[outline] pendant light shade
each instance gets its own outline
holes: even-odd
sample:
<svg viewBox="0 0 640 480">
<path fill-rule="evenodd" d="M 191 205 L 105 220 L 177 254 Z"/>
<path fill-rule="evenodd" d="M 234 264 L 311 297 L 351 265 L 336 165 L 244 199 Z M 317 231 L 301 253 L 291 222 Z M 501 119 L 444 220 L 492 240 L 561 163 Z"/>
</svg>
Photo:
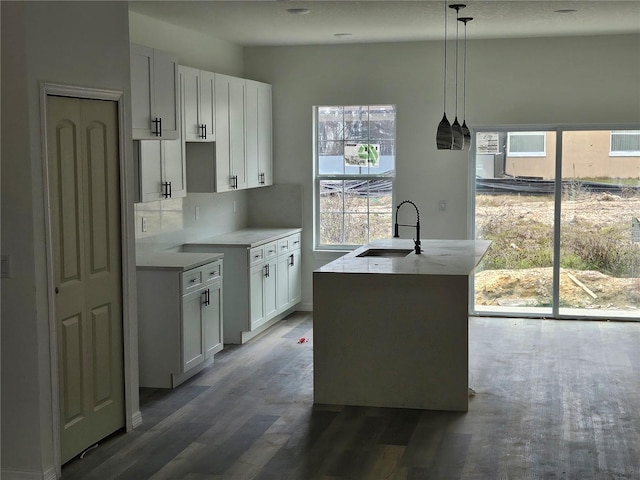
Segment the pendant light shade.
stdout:
<svg viewBox="0 0 640 480">
<path fill-rule="evenodd" d="M 448 7 L 456 10 L 456 42 L 455 59 L 456 63 L 455 68 L 455 118 L 452 127 L 453 139 L 452 150 L 462 150 L 464 143 L 464 135 L 460 124 L 458 121 L 458 85 L 459 43 L 459 21 L 458 23 L 460 9 L 467 7 L 463 4 L 453 4 Z"/>
<path fill-rule="evenodd" d="M 466 88 L 467 82 L 466 78 L 467 58 L 467 23 L 473 20 L 473 17 L 462 17 L 457 20 L 464 23 L 464 42 L 463 79 L 464 83 L 463 92 L 463 123 L 461 128 L 464 138 L 464 145 L 466 148 L 470 148 L 471 140 L 470 130 L 467 125 L 466 120 Z"/>
<path fill-rule="evenodd" d="M 437 149 L 440 150 L 449 150 L 452 148 L 453 138 L 452 126 L 446 116 L 446 96 L 447 74 L 447 2 L 444 0 L 444 80 L 443 107 L 444 113 L 442 119 L 438 125 L 436 137 Z"/>
</svg>

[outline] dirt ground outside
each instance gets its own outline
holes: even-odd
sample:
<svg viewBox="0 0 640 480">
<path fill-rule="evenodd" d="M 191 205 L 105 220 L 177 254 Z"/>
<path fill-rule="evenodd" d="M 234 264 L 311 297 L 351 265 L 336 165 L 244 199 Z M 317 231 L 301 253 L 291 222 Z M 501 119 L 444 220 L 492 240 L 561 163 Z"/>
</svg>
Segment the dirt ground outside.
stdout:
<svg viewBox="0 0 640 480">
<path fill-rule="evenodd" d="M 640 311 L 640 226 L 635 223 L 640 215 L 640 198 L 636 196 L 628 198 L 607 193 L 593 194 L 581 192 L 568 192 L 562 203 L 561 219 L 562 231 L 574 230 L 573 234 L 561 238 L 562 252 L 560 278 L 560 307 Z M 494 306 L 535 307 L 550 306 L 552 301 L 552 228 L 554 220 L 553 197 L 506 195 L 478 195 L 476 199 L 476 224 L 477 238 L 488 238 L 494 242 L 475 275 L 475 304 L 479 306 Z M 597 252 L 600 257 L 614 257 L 619 265 L 608 272 L 588 266 Z M 575 249 L 573 243 L 581 243 L 580 249 Z M 506 268 L 499 268 L 502 261 Z"/>
</svg>

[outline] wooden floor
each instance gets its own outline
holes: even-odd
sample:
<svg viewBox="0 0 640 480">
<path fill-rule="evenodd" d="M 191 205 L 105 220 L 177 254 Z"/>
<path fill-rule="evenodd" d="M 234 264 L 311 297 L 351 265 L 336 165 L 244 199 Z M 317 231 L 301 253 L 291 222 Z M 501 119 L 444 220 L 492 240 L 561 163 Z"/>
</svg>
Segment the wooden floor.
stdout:
<svg viewBox="0 0 640 480">
<path fill-rule="evenodd" d="M 470 320 L 470 385 L 476 392 L 466 413 L 313 405 L 312 325 L 311 314 L 295 313 L 246 345 L 229 347 L 217 355 L 214 365 L 174 391 L 141 390 L 141 402 L 144 424 L 132 432 L 112 436 L 82 458 L 73 460 L 63 467 L 63 479 L 101 480 L 124 479 L 210 480 L 412 479 L 597 479 L 640 479 L 640 323 L 631 323 L 474 318 Z M 306 343 L 296 343 L 302 336 L 312 339 Z"/>
</svg>

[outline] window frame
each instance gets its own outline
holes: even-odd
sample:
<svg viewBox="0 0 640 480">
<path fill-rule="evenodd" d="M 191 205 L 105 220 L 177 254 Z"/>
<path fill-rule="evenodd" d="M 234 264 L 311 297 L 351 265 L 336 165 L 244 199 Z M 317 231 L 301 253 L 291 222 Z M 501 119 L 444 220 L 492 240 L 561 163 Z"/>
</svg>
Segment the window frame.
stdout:
<svg viewBox="0 0 640 480">
<path fill-rule="evenodd" d="M 640 156 L 640 150 L 613 150 L 613 141 L 614 135 L 627 135 L 631 134 L 640 137 L 640 130 L 610 130 L 609 153 L 609 157 L 631 157 Z"/>
<path fill-rule="evenodd" d="M 339 105 L 319 105 L 313 106 L 313 183 L 314 188 L 313 197 L 314 206 L 313 210 L 314 214 L 313 224 L 314 232 L 314 251 L 323 251 L 327 252 L 334 251 L 346 252 L 354 250 L 364 244 L 321 244 L 320 219 L 321 221 L 320 202 L 321 182 L 327 180 L 338 180 L 345 181 L 354 180 L 365 182 L 380 180 L 391 182 L 391 215 L 393 221 L 393 206 L 395 202 L 395 188 L 397 151 L 394 147 L 394 162 L 393 175 L 385 175 L 377 173 L 355 174 L 320 174 L 320 159 L 318 143 L 319 112 L 321 108 L 334 107 L 353 107 L 353 104 L 343 104 Z M 397 142 L 397 112 L 395 104 L 379 103 L 358 106 L 365 107 L 386 105 L 394 107 L 394 128 L 393 143 Z M 345 206 L 345 198 L 343 195 L 343 204 L 341 212 L 343 217 L 342 222 L 343 228 L 346 213 Z M 371 213 L 370 202 L 367 202 L 367 220 L 369 226 Z M 354 140 L 341 138 L 341 142 L 351 142 Z M 365 142 L 377 143 L 369 138 Z M 392 237 L 392 224 L 388 236 Z M 368 194 L 367 199 L 372 198 Z"/>
<path fill-rule="evenodd" d="M 520 132 L 517 131 L 513 132 L 507 132 L 507 144 L 506 157 L 546 157 L 547 139 L 546 132 L 540 131 L 526 131 Z M 543 147 L 542 151 L 522 152 L 511 152 L 511 139 L 512 135 L 517 136 L 542 136 L 543 140 Z"/>
</svg>

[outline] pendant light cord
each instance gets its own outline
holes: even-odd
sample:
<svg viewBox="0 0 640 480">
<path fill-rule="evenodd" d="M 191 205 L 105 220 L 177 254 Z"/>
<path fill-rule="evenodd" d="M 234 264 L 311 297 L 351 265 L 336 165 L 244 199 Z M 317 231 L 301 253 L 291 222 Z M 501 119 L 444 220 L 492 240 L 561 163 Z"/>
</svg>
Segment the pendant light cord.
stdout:
<svg viewBox="0 0 640 480">
<path fill-rule="evenodd" d="M 455 118 L 457 118 L 458 108 L 458 62 L 459 64 L 458 57 L 458 52 L 459 24 L 458 20 L 459 16 L 459 9 L 456 8 L 456 53 L 455 57 L 456 61 L 455 74 Z"/>
<path fill-rule="evenodd" d="M 447 80 L 446 82 L 447 76 L 447 0 L 444 0 L 444 82 L 443 105 L 443 110 L 446 115 L 446 88 Z"/>
<path fill-rule="evenodd" d="M 467 51 L 467 23 L 465 20 L 464 25 L 465 25 L 464 32 L 464 62 L 463 79 L 464 83 L 463 90 L 463 120 L 466 120 L 466 73 Z"/>
</svg>

